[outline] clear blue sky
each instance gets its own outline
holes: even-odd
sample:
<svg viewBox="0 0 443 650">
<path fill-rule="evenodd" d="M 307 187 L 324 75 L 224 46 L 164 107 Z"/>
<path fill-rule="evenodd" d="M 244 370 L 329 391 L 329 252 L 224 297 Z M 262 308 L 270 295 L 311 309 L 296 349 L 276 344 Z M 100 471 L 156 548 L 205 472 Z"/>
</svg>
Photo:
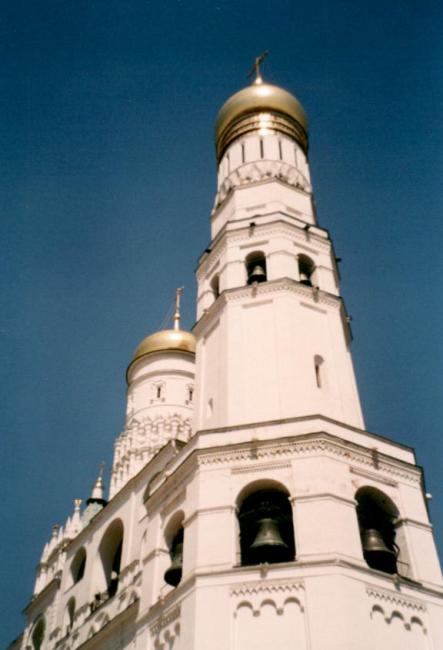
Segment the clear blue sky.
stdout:
<svg viewBox="0 0 443 650">
<path fill-rule="evenodd" d="M 306 108 L 311 123 L 311 164 L 320 224 L 331 232 L 341 264 L 343 295 L 353 320 L 355 366 L 368 429 L 415 447 L 433 497 L 431 508 L 440 550 L 443 546 L 442 424 L 443 420 L 442 288 L 443 259 L 442 140 L 442 6 L 438 1 L 396 0 L 374 3 L 346 0 L 281 1 L 77 0 L 3 3 L 1 24 L 0 203 L 2 238 L 1 282 L 2 464 L 0 477 L 2 500 L 0 644 L 3 648 L 23 628 L 20 612 L 32 594 L 35 567 L 53 524 L 64 522 L 76 497 L 87 498 L 102 458 L 111 463 L 113 442 L 122 428 L 125 405 L 125 369 L 139 340 L 160 326 L 178 285 L 185 284 L 185 325 L 193 325 L 195 292 L 193 273 L 197 258 L 209 241 L 209 215 L 215 188 L 213 121 L 224 99 L 247 83 L 245 76 L 255 56 L 266 48 L 271 52 L 265 66 L 266 78 L 294 92 Z"/>
</svg>

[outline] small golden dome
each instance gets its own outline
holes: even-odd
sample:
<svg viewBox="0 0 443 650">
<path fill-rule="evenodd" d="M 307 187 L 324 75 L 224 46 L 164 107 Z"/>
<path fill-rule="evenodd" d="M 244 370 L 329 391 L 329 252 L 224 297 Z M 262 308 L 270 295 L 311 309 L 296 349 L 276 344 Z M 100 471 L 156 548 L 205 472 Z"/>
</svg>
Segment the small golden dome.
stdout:
<svg viewBox="0 0 443 650">
<path fill-rule="evenodd" d="M 195 337 L 192 333 L 179 329 L 170 329 L 157 332 L 147 337 L 140 343 L 135 352 L 131 364 L 139 359 L 155 352 L 170 351 L 181 351 L 195 354 L 196 342 Z"/>
<path fill-rule="evenodd" d="M 289 118 L 290 122 L 295 122 L 300 132 L 299 137 L 295 136 L 297 140 L 304 140 L 300 143 L 306 150 L 307 144 L 308 122 L 304 109 L 296 98 L 290 93 L 282 88 L 263 82 L 259 79 L 250 86 L 239 91 L 229 98 L 221 108 L 216 119 L 215 134 L 218 159 L 220 159 L 232 138 L 226 137 L 234 123 L 238 123 L 239 119 L 249 115 L 269 112 Z"/>
</svg>

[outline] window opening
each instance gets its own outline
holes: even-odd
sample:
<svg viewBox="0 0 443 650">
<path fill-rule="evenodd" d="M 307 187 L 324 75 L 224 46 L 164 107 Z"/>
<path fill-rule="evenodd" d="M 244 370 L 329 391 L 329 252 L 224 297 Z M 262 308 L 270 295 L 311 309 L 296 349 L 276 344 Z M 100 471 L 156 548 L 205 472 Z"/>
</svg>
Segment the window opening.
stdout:
<svg viewBox="0 0 443 650">
<path fill-rule="evenodd" d="M 238 513 L 240 532 L 241 565 L 251 565 L 263 563 L 275 563 L 291 561 L 295 558 L 295 548 L 292 513 L 292 508 L 287 495 L 276 488 L 258 490 L 247 497 L 242 503 Z"/>
<path fill-rule="evenodd" d="M 259 283 L 267 281 L 267 274 L 266 259 L 264 253 L 259 251 L 251 253 L 246 257 L 247 284 Z"/>
<path fill-rule="evenodd" d="M 72 628 L 74 623 L 75 607 L 76 605 L 75 598 L 71 598 L 68 602 L 67 606 L 68 620 L 67 632 L 69 633 Z"/>
<path fill-rule="evenodd" d="M 322 388 L 323 382 L 323 372 L 322 368 L 324 361 L 322 357 L 318 355 L 315 355 L 314 360 L 315 372 L 316 384 L 318 388 Z"/>
<path fill-rule="evenodd" d="M 241 145 L 241 155 L 242 163 L 245 163 L 245 145 L 243 142 Z"/>
<path fill-rule="evenodd" d="M 391 574 L 397 573 L 397 561 L 399 550 L 396 539 L 395 521 L 399 515 L 395 506 L 387 496 L 375 488 L 366 487 L 359 490 L 356 495 L 357 505 L 357 514 L 364 557 L 369 567 Z"/>
<path fill-rule="evenodd" d="M 191 402 L 193 401 L 194 388 L 192 387 L 188 387 L 188 401 Z"/>
<path fill-rule="evenodd" d="M 182 577 L 183 561 L 183 548 L 184 534 L 183 527 L 181 527 L 173 539 L 170 548 L 170 552 L 171 564 L 164 574 L 164 579 L 166 583 L 174 587 L 176 587 L 180 582 Z"/>
<path fill-rule="evenodd" d="M 214 299 L 217 299 L 220 294 L 219 281 L 219 277 L 217 273 L 212 279 L 210 284 L 212 292 L 213 292 Z"/>
<path fill-rule="evenodd" d="M 260 139 L 260 158 L 263 159 L 264 157 L 264 144 L 263 139 Z"/>
<path fill-rule="evenodd" d="M 43 619 L 40 619 L 35 628 L 32 634 L 32 640 L 33 650 L 40 650 L 41 646 L 42 646 L 45 634 L 45 623 Z"/>
<path fill-rule="evenodd" d="M 312 278 L 315 268 L 314 262 L 307 256 L 302 254 L 298 256 L 299 280 L 302 284 L 308 286 L 312 286 Z"/>
<path fill-rule="evenodd" d="M 278 141 L 279 155 L 279 159 L 282 160 L 283 160 L 282 142 L 281 140 Z"/>
<path fill-rule="evenodd" d="M 71 567 L 71 572 L 74 584 L 80 581 L 83 577 L 85 572 L 86 562 L 86 552 L 83 547 L 78 550 L 72 562 Z"/>
</svg>

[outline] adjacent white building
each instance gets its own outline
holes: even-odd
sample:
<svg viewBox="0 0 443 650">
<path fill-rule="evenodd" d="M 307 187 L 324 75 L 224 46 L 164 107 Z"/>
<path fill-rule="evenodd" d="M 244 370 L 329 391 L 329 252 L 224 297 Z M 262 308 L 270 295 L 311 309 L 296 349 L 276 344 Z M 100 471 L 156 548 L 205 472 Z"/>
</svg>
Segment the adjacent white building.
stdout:
<svg viewBox="0 0 443 650">
<path fill-rule="evenodd" d="M 230 97 L 219 112 L 216 125 L 218 187 L 211 219 L 211 244 L 198 261 L 197 321 L 192 333 L 180 330 L 179 291 L 173 328 L 148 336 L 138 347 L 127 371 L 128 388 L 126 426 L 116 440 L 109 499 L 105 501 L 101 474 L 83 512 L 79 500 L 64 528 L 55 528 L 38 565 L 35 592 L 26 610 L 27 626 L 11 649 L 257 650 L 371 650 L 438 650 L 443 647 L 443 582 L 424 496 L 422 477 L 412 449 L 365 430 L 351 358 L 349 321 L 340 291 L 337 263 L 329 233 L 317 224 L 308 161 L 308 125 L 303 108 L 289 92 L 263 82 L 259 76 L 253 84 Z"/>
</svg>

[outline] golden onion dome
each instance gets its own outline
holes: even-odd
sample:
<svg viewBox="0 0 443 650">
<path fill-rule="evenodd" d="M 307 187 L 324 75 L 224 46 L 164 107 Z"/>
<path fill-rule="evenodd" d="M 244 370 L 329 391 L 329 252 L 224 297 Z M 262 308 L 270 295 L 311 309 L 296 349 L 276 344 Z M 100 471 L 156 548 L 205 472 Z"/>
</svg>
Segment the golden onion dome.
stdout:
<svg viewBox="0 0 443 650">
<path fill-rule="evenodd" d="M 159 331 L 146 337 L 138 346 L 135 352 L 127 370 L 127 378 L 129 378 L 129 373 L 131 368 L 137 361 L 154 353 L 165 352 L 172 351 L 170 352 L 178 351 L 195 355 L 196 347 L 196 340 L 194 335 L 190 332 L 180 329 L 180 297 L 184 288 L 178 288 L 176 292 L 176 307 L 173 319 L 174 323 L 174 328 Z"/>
<path fill-rule="evenodd" d="M 265 124 L 268 129 L 285 133 L 293 137 L 306 152 L 308 143 L 308 122 L 304 109 L 297 99 L 290 93 L 282 88 L 263 82 L 259 77 L 252 85 L 237 92 L 227 100 L 220 110 L 216 119 L 215 132 L 216 147 L 218 161 L 222 157 L 227 147 L 234 139 L 254 130 L 259 130 Z"/>
<path fill-rule="evenodd" d="M 136 362 L 154 353 L 167 352 L 182 352 L 195 355 L 196 347 L 196 340 L 194 335 L 190 332 L 179 329 L 168 329 L 157 332 L 146 337 L 138 346 L 135 351 L 132 359 L 128 367 L 126 375 L 128 380 L 130 371 Z"/>
<path fill-rule="evenodd" d="M 134 354 L 131 364 L 139 359 L 155 352 L 174 351 L 180 351 L 195 354 L 196 342 L 195 337 L 192 333 L 179 329 L 167 329 L 155 333 L 145 338 L 138 346 Z"/>
</svg>

